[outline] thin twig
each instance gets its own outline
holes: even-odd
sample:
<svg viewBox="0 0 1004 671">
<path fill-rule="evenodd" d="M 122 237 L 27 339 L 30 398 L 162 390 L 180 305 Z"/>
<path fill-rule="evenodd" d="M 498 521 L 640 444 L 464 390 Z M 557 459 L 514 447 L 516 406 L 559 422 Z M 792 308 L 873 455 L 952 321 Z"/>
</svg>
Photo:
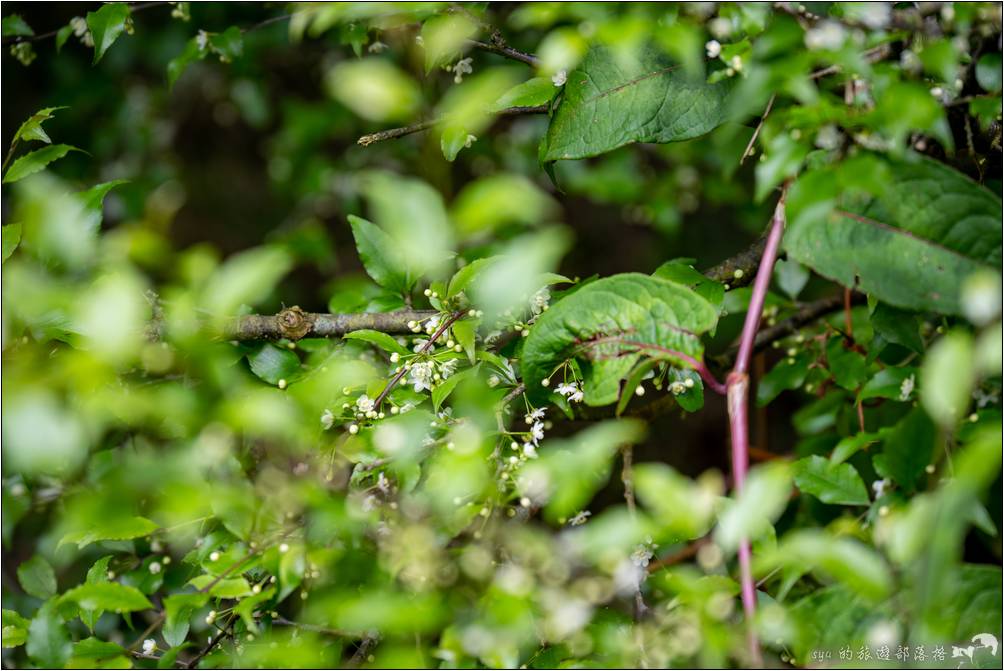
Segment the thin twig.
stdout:
<svg viewBox="0 0 1004 671">
<path fill-rule="evenodd" d="M 444 321 L 430 337 L 428 341 L 418 350 L 417 354 L 424 354 L 434 347 L 436 341 L 458 320 L 466 314 L 466 311 L 457 311 Z M 379 410 L 382 403 L 390 392 L 408 371 L 406 367 L 402 365 L 399 371 L 393 376 L 384 389 L 377 397 L 374 402 L 374 409 Z"/>
<path fill-rule="evenodd" d="M 401 138 L 419 132 L 427 130 L 447 120 L 443 117 L 426 120 L 402 127 L 394 128 L 362 136 L 357 141 L 358 145 L 367 146 L 376 142 Z M 499 116 L 516 116 L 530 114 L 541 114 L 546 113 L 550 110 L 546 104 L 538 106 L 520 106 L 507 108 L 494 113 Z"/>
<path fill-rule="evenodd" d="M 467 43 L 472 47 L 524 63 L 533 67 L 538 67 L 541 61 L 535 55 L 520 51 L 509 46 L 500 40 L 496 40 L 494 34 L 492 40 L 488 43 L 475 40 L 468 40 Z"/>
<path fill-rule="evenodd" d="M 762 129 L 767 118 L 771 111 L 776 98 L 776 93 L 771 95 L 764 111 L 743 153 L 738 164 L 742 165 L 747 157 L 751 154 L 755 143 Z"/>
<path fill-rule="evenodd" d="M 230 635 L 233 623 L 235 618 L 231 618 L 230 622 L 223 628 L 209 641 L 208 645 L 204 648 L 191 660 L 187 664 L 187 668 L 192 669 L 224 638 Z"/>
</svg>

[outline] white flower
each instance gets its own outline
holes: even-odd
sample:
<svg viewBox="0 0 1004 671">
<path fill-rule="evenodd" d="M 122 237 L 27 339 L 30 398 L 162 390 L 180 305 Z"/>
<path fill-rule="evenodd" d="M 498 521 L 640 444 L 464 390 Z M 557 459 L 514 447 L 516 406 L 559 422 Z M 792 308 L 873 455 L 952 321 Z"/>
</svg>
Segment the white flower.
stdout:
<svg viewBox="0 0 1004 671">
<path fill-rule="evenodd" d="M 541 289 L 531 296 L 529 303 L 532 314 L 536 316 L 540 314 L 547 309 L 549 305 L 550 295 L 549 291 L 546 287 Z"/>
<path fill-rule="evenodd" d="M 373 410 L 375 406 L 374 400 L 369 398 L 365 393 L 357 399 L 356 404 L 358 411 L 365 414 Z"/>
<path fill-rule="evenodd" d="M 421 392 L 424 388 L 431 391 L 434 373 L 434 363 L 431 361 L 426 361 L 413 364 L 410 371 L 410 378 L 409 383 L 413 385 L 415 392 Z"/>
<path fill-rule="evenodd" d="M 637 545 L 630 557 L 633 564 L 641 568 L 647 567 L 650 561 L 654 556 L 654 552 L 655 546 L 651 538 L 646 538 L 644 542 Z"/>
<path fill-rule="evenodd" d="M 321 416 L 320 421 L 324 430 L 328 430 L 332 428 L 335 419 L 334 415 L 330 409 L 325 409 Z"/>
<path fill-rule="evenodd" d="M 157 647 L 155 639 L 144 639 L 142 646 L 142 650 L 144 654 L 148 655 L 152 655 Z"/>
<path fill-rule="evenodd" d="M 581 402 L 584 397 L 583 390 L 579 389 L 575 391 L 575 392 L 568 396 L 568 400 L 571 402 Z"/>
<path fill-rule="evenodd" d="M 204 30 L 200 30 L 197 34 L 196 39 L 197 45 L 200 51 L 204 51 L 208 45 L 209 37 L 208 33 Z"/>
<path fill-rule="evenodd" d="M 427 332 L 431 334 L 439 327 L 440 322 L 440 318 L 437 314 L 437 316 L 431 318 L 425 322 L 424 327 Z"/>
<path fill-rule="evenodd" d="M 915 385 L 915 375 L 911 375 L 902 381 L 900 388 L 900 396 L 899 400 L 906 401 L 910 399 Z"/>
<path fill-rule="evenodd" d="M 148 568 L 149 572 L 155 575 L 161 573 L 162 567 L 160 563 L 155 561 L 150 564 Z"/>
<path fill-rule="evenodd" d="M 880 498 L 884 495 L 886 486 L 888 485 L 888 481 L 885 479 L 880 479 L 873 482 L 872 487 L 876 499 Z"/>
<path fill-rule="evenodd" d="M 423 36 L 419 35 L 418 34 L 415 38 L 415 43 L 419 46 L 423 46 L 424 48 L 424 40 Z"/>
<path fill-rule="evenodd" d="M 473 144 L 473 143 L 477 141 L 477 137 L 472 134 L 468 134 L 465 139 L 465 145 L 464 143 L 465 148 L 470 148 Z"/>
<path fill-rule="evenodd" d="M 536 446 L 531 443 L 523 443 L 523 454 L 528 458 L 536 458 L 537 456 Z"/>
<path fill-rule="evenodd" d="M 414 344 L 413 349 L 414 352 L 417 353 L 421 352 L 425 346 L 429 344 L 429 340 L 425 339 L 417 339 Z"/>
<path fill-rule="evenodd" d="M 578 385 L 578 383 L 561 383 L 556 387 L 555 391 L 560 394 L 567 397 L 570 402 L 580 402 L 583 398 L 583 393 L 581 389 Z"/>
<path fill-rule="evenodd" d="M 545 408 L 537 408 L 528 413 L 524 418 L 527 424 L 531 424 L 534 422 L 543 418 L 545 414 Z"/>
<path fill-rule="evenodd" d="M 678 380 L 671 383 L 669 387 L 670 392 L 676 395 L 684 394 L 687 390 L 686 384 Z"/>
<path fill-rule="evenodd" d="M 587 510 L 582 510 L 570 519 L 568 523 L 571 526 L 579 526 L 585 524 L 587 520 L 591 515 L 591 512 Z"/>
<path fill-rule="evenodd" d="M 473 72 L 472 64 L 473 59 L 469 57 L 459 60 L 452 68 L 454 75 L 454 81 L 457 85 L 461 83 L 465 74 L 469 74 Z"/>
<path fill-rule="evenodd" d="M 370 53 L 381 53 L 387 49 L 388 45 L 378 40 L 370 44 L 367 50 Z"/>
<path fill-rule="evenodd" d="M 567 70 L 563 69 L 557 72 L 552 76 L 551 80 L 554 86 L 557 87 L 563 86 L 567 80 Z"/>
<path fill-rule="evenodd" d="M 705 45 L 706 53 L 708 58 L 713 59 L 718 58 L 721 53 L 721 44 L 716 40 L 713 39 L 708 41 Z"/>
<path fill-rule="evenodd" d="M 819 24 L 815 27 L 807 31 L 804 38 L 806 47 L 810 50 L 837 50 L 842 47 L 846 38 L 846 31 L 840 24 L 834 21 L 826 21 Z"/>
<path fill-rule="evenodd" d="M 536 421 L 532 426 L 530 431 L 535 445 L 539 443 L 544 437 L 544 424 L 540 421 Z"/>
<path fill-rule="evenodd" d="M 443 379 L 445 379 L 449 377 L 455 373 L 458 363 L 458 359 L 450 359 L 443 362 L 440 366 L 440 373 Z"/>
</svg>

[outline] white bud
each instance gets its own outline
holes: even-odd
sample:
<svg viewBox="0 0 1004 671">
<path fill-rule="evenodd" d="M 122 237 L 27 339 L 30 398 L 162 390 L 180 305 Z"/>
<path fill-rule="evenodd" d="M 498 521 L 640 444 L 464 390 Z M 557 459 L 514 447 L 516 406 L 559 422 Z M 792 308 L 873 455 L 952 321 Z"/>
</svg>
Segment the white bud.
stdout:
<svg viewBox="0 0 1004 671">
<path fill-rule="evenodd" d="M 453 348 L 455 352 L 459 353 L 463 351 L 463 347 L 460 345 L 458 344 L 453 347 Z"/>
<path fill-rule="evenodd" d="M 284 553 L 288 552 L 290 546 L 286 543 L 281 543 L 278 549 L 280 553 Z"/>
<path fill-rule="evenodd" d="M 358 425 L 354 424 L 350 424 L 348 428 L 349 432 L 349 433 L 354 435 L 358 433 L 359 429 Z"/>
<path fill-rule="evenodd" d="M 643 386 L 639 384 L 636 388 L 634 393 L 638 396 L 642 396 L 645 394 L 645 390 Z"/>
<path fill-rule="evenodd" d="M 542 386 L 547 387 L 550 385 L 550 381 L 549 378 L 546 378 L 541 381 Z"/>
<path fill-rule="evenodd" d="M 209 557 L 210 561 L 214 562 L 219 560 L 220 558 L 220 553 L 216 551 L 214 551 L 210 553 Z"/>
<path fill-rule="evenodd" d="M 400 357 L 399 353 L 395 352 L 393 353 L 392 353 L 390 357 L 390 361 L 393 363 L 397 363 L 400 359 Z"/>
<path fill-rule="evenodd" d="M 692 388 L 696 385 L 695 384 L 694 380 L 692 378 L 688 378 L 684 380 L 684 382 L 685 387 Z"/>
<path fill-rule="evenodd" d="M 426 288 L 423 293 L 426 297 L 430 297 L 432 296 L 432 292 L 431 289 Z"/>
<path fill-rule="evenodd" d="M 447 341 L 446 346 L 446 347 L 452 349 L 456 343 L 451 339 Z"/>
<path fill-rule="evenodd" d="M 284 379 L 279 379 L 277 385 L 279 389 L 285 389 L 287 386 L 287 381 Z"/>
</svg>

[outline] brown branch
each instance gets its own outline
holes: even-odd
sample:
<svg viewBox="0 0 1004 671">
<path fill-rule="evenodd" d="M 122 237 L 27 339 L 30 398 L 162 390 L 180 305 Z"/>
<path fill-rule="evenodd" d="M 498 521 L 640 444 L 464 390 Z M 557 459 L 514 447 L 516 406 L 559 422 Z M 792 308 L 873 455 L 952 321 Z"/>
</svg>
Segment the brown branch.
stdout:
<svg viewBox="0 0 1004 671">
<path fill-rule="evenodd" d="M 530 65 L 532 67 L 538 67 L 540 63 L 539 59 L 535 55 L 520 51 L 507 45 L 497 31 L 493 33 L 489 42 L 483 42 L 475 40 L 468 40 L 467 43 L 472 47 Z"/>
<path fill-rule="evenodd" d="M 747 248 L 734 256 L 727 259 L 703 272 L 706 277 L 721 283 L 727 284 L 730 289 L 738 288 L 750 284 L 753 280 L 760 263 L 760 259 L 763 253 L 767 238 L 763 236 Z"/>
<path fill-rule="evenodd" d="M 245 315 L 231 319 L 224 327 L 222 337 L 227 340 L 241 340 L 282 339 L 297 340 L 307 337 L 339 337 L 356 330 L 369 329 L 394 334 L 412 333 L 408 322 L 422 322 L 439 314 L 431 310 L 403 310 L 387 313 L 356 313 L 342 314 L 308 313 L 295 306 L 284 310 L 275 315 Z"/>
<path fill-rule="evenodd" d="M 424 354 L 434 347 L 435 343 L 455 322 L 466 314 L 466 311 L 457 311 L 444 321 L 430 337 L 428 341 L 418 350 L 417 354 Z M 399 371 L 393 376 L 384 389 L 377 397 L 374 402 L 374 409 L 379 410 L 382 403 L 390 392 L 403 377 L 407 373 L 408 369 L 402 365 Z"/>
<path fill-rule="evenodd" d="M 741 166 L 745 160 L 752 152 L 756 141 L 763 127 L 776 99 L 776 93 L 770 96 L 765 109 L 741 157 L 739 163 Z"/>
<path fill-rule="evenodd" d="M 444 122 L 446 118 L 440 117 L 419 122 L 407 126 L 390 129 L 362 136 L 357 141 L 357 145 L 366 146 L 381 141 L 395 139 L 426 130 Z M 520 106 L 507 108 L 494 113 L 499 116 L 516 116 L 528 114 L 543 114 L 549 112 L 549 108 L 546 104 L 538 106 Z"/>
</svg>

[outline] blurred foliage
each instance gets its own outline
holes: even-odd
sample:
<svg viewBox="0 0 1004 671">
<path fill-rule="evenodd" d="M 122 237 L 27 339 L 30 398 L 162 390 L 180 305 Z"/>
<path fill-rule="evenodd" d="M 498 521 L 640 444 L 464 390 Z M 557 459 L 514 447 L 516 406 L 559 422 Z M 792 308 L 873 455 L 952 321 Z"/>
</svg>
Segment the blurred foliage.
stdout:
<svg viewBox="0 0 1004 671">
<path fill-rule="evenodd" d="M 759 606 L 753 623 L 770 665 L 995 665 L 1001 636 L 1001 11 L 996 3 L 183 3 L 4 5 L 3 223 L 3 659 L 5 667 L 718 667 L 750 665 L 734 560 L 740 538 L 752 538 Z M 773 335 L 755 390 L 758 406 L 791 408 L 775 415 L 789 436 L 731 497 L 722 472 L 702 464 L 633 463 L 632 445 L 675 443 L 652 428 L 652 409 L 673 415 L 678 428 L 715 408 L 698 365 L 725 357 L 751 298 L 743 270 L 717 281 L 694 269 L 741 251 L 763 228 L 781 185 L 788 185 L 788 226 L 763 316 L 768 329 L 849 288 L 846 308 Z M 238 341 L 220 337 L 236 319 L 297 304 L 316 312 L 406 314 L 393 329 L 360 329 L 343 337 Z"/>
</svg>

